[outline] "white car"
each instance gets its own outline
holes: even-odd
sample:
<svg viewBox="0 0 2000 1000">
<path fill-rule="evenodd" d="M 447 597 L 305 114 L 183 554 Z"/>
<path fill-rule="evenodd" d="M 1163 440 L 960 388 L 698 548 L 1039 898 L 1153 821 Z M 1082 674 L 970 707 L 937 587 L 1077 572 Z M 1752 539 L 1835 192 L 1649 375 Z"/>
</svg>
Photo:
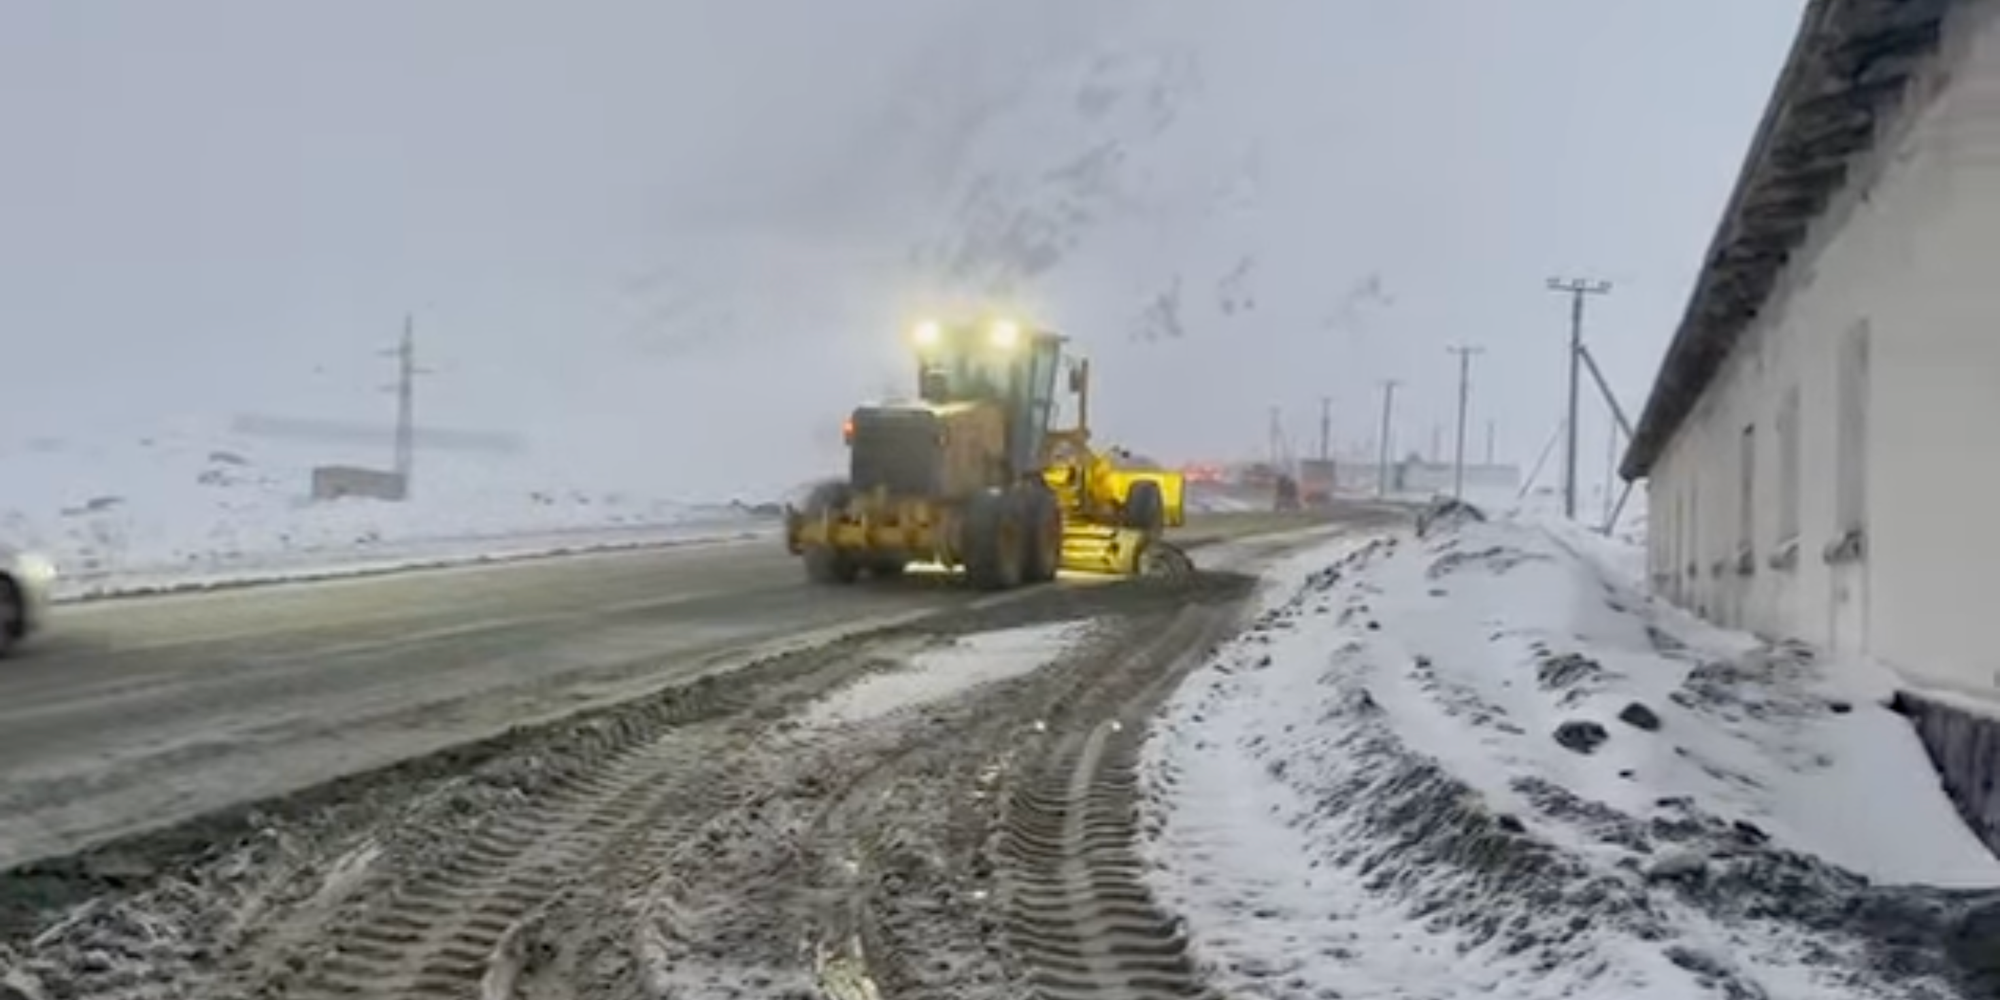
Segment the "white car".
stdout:
<svg viewBox="0 0 2000 1000">
<path fill-rule="evenodd" d="M 45 623 L 56 576 L 56 567 L 46 558 L 0 544 L 0 656 L 41 629 Z"/>
</svg>

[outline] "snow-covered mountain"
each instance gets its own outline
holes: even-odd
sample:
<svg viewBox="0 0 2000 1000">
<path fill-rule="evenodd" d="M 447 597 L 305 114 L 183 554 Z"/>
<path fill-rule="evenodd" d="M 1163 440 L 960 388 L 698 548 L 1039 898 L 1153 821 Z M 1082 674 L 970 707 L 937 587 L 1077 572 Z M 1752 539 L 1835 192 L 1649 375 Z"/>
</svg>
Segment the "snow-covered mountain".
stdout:
<svg viewBox="0 0 2000 1000">
<path fill-rule="evenodd" d="M 1272 107 L 1287 72 L 1310 78 L 1311 60 L 1343 47 L 1307 49 L 1284 39 L 1324 18 L 1305 8 L 1244 19 L 1189 5 L 1112 3 L 1073 23 L 988 9 L 959 15 L 897 73 L 882 112 L 855 130 L 857 152 L 773 199 L 799 211 L 761 220 L 759 228 L 694 228 L 658 251 L 667 260 L 640 295 L 648 321 L 634 341 L 650 354 L 718 368 L 747 356 L 767 365 L 777 350 L 825 378 L 796 385 L 792 420 L 823 414 L 806 461 L 837 461 L 836 416 L 857 394 L 904 374 L 902 330 L 914 316 L 979 304 L 1005 304 L 1060 328 L 1099 361 L 1098 420 L 1108 436 L 1172 454 L 1231 450 L 1244 442 L 1243 417 L 1258 421 L 1267 392 L 1294 394 L 1272 362 L 1280 341 L 1300 330 L 1328 337 L 1327 349 L 1291 359 L 1328 364 L 1312 385 L 1345 385 L 1362 413 L 1366 374 L 1337 368 L 1341 338 L 1362 332 L 1393 300 L 1372 246 L 1343 237 L 1316 215 L 1318 116 L 1338 101 L 1316 101 L 1306 109 Z"/>
</svg>

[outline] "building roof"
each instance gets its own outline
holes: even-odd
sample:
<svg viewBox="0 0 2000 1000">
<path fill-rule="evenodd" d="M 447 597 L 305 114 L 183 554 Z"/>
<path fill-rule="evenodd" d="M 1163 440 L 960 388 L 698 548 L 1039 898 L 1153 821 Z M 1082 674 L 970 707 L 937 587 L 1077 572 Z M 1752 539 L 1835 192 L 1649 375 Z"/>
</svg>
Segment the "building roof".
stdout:
<svg viewBox="0 0 2000 1000">
<path fill-rule="evenodd" d="M 1767 302 L 1775 282 L 1810 227 L 1847 180 L 1850 163 L 1874 147 L 1879 120 L 1895 112 L 1910 77 L 1938 48 L 1947 11 L 1970 0 L 1811 0 L 1694 285 L 1682 321 L 1669 346 L 1619 472 L 1627 481 L 1645 477 L 1714 377 L 1740 337 Z"/>
</svg>

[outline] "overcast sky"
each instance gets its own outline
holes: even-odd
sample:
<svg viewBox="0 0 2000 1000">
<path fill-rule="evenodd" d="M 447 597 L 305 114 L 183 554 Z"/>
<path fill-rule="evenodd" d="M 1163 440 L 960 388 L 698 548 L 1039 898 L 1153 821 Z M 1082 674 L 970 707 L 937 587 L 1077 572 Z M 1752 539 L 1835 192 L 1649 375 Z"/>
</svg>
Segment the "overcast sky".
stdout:
<svg viewBox="0 0 2000 1000">
<path fill-rule="evenodd" d="M 1239 0 L 814 0 L 324 3 L 0 1 L 0 362 L 8 373 L 8 437 L 122 434 L 169 419 L 223 422 L 240 412 L 373 420 L 386 413 L 384 348 L 413 310 L 431 367 L 421 404 L 428 423 L 525 433 L 536 469 L 574 482 L 710 492 L 790 484 L 836 461 L 842 409 L 904 376 L 897 325 L 924 306 L 1001 283 L 1097 359 L 1102 434 L 1150 451 L 1187 458 L 1261 452 L 1271 406 L 1310 449 L 1321 395 L 1334 397 L 1338 442 L 1372 440 L 1378 378 L 1400 377 L 1398 444 L 1423 448 L 1451 413 L 1454 341 L 1485 346 L 1475 365 L 1475 454 L 1494 419 L 1503 458 L 1530 462 L 1559 417 L 1566 304 L 1542 289 L 1551 274 L 1604 277 L 1618 288 L 1592 305 L 1590 338 L 1630 410 L 1638 409 L 1791 35 L 1803 0 Z"/>
</svg>

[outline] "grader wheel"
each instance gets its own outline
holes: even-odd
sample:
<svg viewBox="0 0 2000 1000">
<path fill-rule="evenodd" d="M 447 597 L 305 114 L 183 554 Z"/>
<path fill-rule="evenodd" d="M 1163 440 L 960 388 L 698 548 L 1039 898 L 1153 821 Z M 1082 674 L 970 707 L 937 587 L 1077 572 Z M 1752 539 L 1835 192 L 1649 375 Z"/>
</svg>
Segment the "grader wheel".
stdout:
<svg viewBox="0 0 2000 1000">
<path fill-rule="evenodd" d="M 1022 584 L 1027 551 L 1025 526 L 1023 522 L 1024 507 L 1011 492 L 987 491 L 975 495 L 967 508 L 965 526 L 967 549 L 963 557 L 968 580 L 978 589 L 993 591 L 1012 589 Z"/>
<path fill-rule="evenodd" d="M 1126 498 L 1121 519 L 1125 527 L 1137 529 L 1147 533 L 1149 537 L 1157 538 L 1165 527 L 1165 505 L 1163 496 L 1157 483 L 1147 480 L 1141 480 L 1132 484 Z"/>
<path fill-rule="evenodd" d="M 1061 560 L 1062 544 L 1062 515 L 1055 493 L 1043 481 L 1035 480 L 1021 484 L 1014 495 L 1021 509 L 1024 528 L 1023 544 L 1024 548 L 1023 581 L 1027 583 L 1045 583 L 1056 579 Z"/>
<path fill-rule="evenodd" d="M 1180 581 L 1190 579 L 1196 575 L 1197 569 L 1193 560 L 1185 551 L 1163 540 L 1155 539 L 1146 545 L 1141 551 L 1138 562 L 1138 575 L 1143 579 Z"/>
<path fill-rule="evenodd" d="M 803 560 L 809 581 L 824 584 L 851 584 L 858 578 L 861 567 L 853 555 L 831 546 L 816 545 L 805 549 Z M 811 517 L 820 517 L 845 508 L 851 500 L 851 491 L 845 482 L 831 481 L 816 486 L 807 497 L 802 512 Z"/>
<path fill-rule="evenodd" d="M 807 550 L 804 554 L 804 562 L 808 578 L 811 582 L 826 584 L 851 584 L 859 578 L 860 565 L 848 554 L 829 547 L 817 546 Z"/>
</svg>

